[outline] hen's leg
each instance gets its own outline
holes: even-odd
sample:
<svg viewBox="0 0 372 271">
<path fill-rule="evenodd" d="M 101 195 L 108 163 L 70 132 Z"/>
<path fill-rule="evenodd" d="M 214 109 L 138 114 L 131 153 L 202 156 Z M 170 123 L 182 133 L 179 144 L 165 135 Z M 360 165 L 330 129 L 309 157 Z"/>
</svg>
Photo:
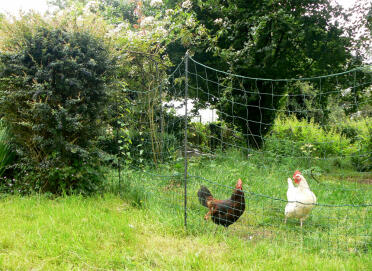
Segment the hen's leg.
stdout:
<svg viewBox="0 0 372 271">
<path fill-rule="evenodd" d="M 205 220 L 208 220 L 211 213 L 211 211 L 209 211 L 204 217 Z"/>
<path fill-rule="evenodd" d="M 204 217 L 205 220 L 208 220 L 210 216 L 213 211 L 213 208 L 210 208 L 208 212 Z"/>
</svg>

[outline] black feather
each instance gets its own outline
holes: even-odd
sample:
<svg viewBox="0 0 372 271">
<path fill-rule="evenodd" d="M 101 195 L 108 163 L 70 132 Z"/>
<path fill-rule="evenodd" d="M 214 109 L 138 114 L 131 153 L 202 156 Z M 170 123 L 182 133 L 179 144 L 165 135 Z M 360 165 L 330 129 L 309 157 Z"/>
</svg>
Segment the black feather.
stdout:
<svg viewBox="0 0 372 271">
<path fill-rule="evenodd" d="M 207 197 L 212 197 L 212 195 L 208 188 L 204 186 L 201 186 L 197 194 L 198 196 L 199 201 L 203 206 L 207 207 L 207 205 L 206 201 Z"/>
</svg>

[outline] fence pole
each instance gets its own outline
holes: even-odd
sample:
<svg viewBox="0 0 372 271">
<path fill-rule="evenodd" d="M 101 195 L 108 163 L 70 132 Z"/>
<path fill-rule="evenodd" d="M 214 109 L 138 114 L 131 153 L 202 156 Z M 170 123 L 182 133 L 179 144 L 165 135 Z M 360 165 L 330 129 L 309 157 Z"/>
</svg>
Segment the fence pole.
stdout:
<svg viewBox="0 0 372 271">
<path fill-rule="evenodd" d="M 156 74 L 157 78 L 156 79 L 157 85 L 159 85 L 159 89 L 160 105 L 160 123 L 161 137 L 162 137 L 160 140 L 160 149 L 161 161 L 164 162 L 163 152 L 164 144 L 164 120 L 163 113 L 162 94 L 162 80 L 160 80 L 160 75 L 158 67 L 158 63 L 156 60 Z"/>
<path fill-rule="evenodd" d="M 187 172 L 188 168 L 187 147 L 187 134 L 188 114 L 187 110 L 188 96 L 188 60 L 189 56 L 187 51 L 186 53 L 185 58 L 185 99 L 184 97 L 185 103 L 185 118 L 184 139 L 184 224 L 186 228 L 187 226 Z"/>
<path fill-rule="evenodd" d="M 118 97 L 118 93 L 116 93 L 115 98 L 116 119 L 116 141 L 118 145 L 118 151 L 117 158 L 118 176 L 118 183 L 119 193 L 121 196 L 121 173 L 120 156 L 121 150 L 120 150 L 119 137 L 119 131 L 120 127 L 119 116 Z"/>
</svg>

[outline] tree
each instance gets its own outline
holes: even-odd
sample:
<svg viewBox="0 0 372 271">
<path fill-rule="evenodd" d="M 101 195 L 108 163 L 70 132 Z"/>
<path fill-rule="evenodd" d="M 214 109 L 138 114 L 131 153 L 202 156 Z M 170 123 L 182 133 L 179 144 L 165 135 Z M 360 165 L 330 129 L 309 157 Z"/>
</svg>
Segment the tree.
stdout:
<svg viewBox="0 0 372 271">
<path fill-rule="evenodd" d="M 198 33 L 184 26 L 184 31 L 193 33 L 192 42 L 196 41 L 197 45 L 185 42 L 180 38 L 175 41 L 170 48 L 169 54 L 179 56 L 179 52 L 188 49 L 194 54 L 194 58 L 210 66 L 236 74 L 256 78 L 293 78 L 308 77 L 340 72 L 361 63 L 361 59 L 353 57 L 350 51 L 352 38 L 343 36 L 343 30 L 337 22 L 337 18 L 343 18 L 347 16 L 339 6 L 332 6 L 327 0 L 305 1 L 290 1 L 204 0 L 206 1 L 186 1 L 178 6 L 178 10 L 183 8 L 183 13 L 192 14 L 197 26 L 204 25 L 207 38 L 197 40 Z M 285 82 L 276 82 L 274 86 L 268 81 L 241 79 L 234 77 L 223 78 L 228 83 L 222 93 L 218 94 L 216 88 L 208 88 L 213 96 L 222 98 L 207 100 L 206 96 L 199 95 L 198 99 L 204 102 L 208 102 L 222 111 L 220 117 L 229 123 L 233 121 L 247 137 L 248 144 L 256 147 L 260 145 L 265 134 L 269 131 L 280 105 L 280 97 L 292 88 Z M 325 92 L 333 85 L 318 81 L 313 83 L 313 88 Z M 325 108 L 327 103 L 327 96 L 323 96 L 319 103 L 319 108 Z M 264 93 L 271 93 L 274 88 L 276 97 Z M 327 118 L 326 113 L 320 120 L 324 122 Z M 218 80 L 212 74 L 210 80 Z M 262 110 L 262 108 L 271 108 L 275 110 Z"/>
<path fill-rule="evenodd" d="M 113 73 L 113 64 L 108 47 L 100 37 L 76 25 L 66 25 L 66 21 L 56 22 L 43 20 L 37 15 L 30 14 L 13 23 L 9 22 L 2 27 L 2 36 L 5 37 L 1 44 L 0 65 L 0 106 L 4 123 L 12 136 L 11 141 L 19 158 L 15 168 L 15 178 L 22 189 L 33 189 L 58 193 L 65 191 L 76 190 L 83 193 L 95 191 L 103 178 L 100 174 L 98 152 L 93 143 L 100 133 L 102 124 L 101 119 L 107 100 L 107 85 Z"/>
</svg>

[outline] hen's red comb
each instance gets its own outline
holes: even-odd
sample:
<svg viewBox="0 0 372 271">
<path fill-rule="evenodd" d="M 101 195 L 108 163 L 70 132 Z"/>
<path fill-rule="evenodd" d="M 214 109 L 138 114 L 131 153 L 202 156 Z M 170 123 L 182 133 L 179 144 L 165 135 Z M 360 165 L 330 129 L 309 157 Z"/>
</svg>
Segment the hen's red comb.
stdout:
<svg viewBox="0 0 372 271">
<path fill-rule="evenodd" d="M 296 170 L 293 176 L 294 179 L 297 174 L 298 174 L 302 175 L 300 171 L 298 170 Z"/>
</svg>

